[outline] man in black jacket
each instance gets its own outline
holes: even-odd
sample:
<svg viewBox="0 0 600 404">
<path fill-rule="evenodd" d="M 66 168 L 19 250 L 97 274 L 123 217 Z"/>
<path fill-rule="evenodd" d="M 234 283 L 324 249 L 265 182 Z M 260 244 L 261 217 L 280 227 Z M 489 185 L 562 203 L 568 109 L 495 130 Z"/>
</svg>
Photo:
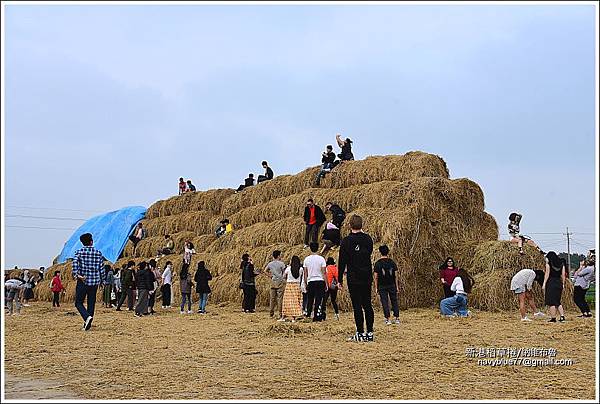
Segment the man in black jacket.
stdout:
<svg viewBox="0 0 600 404">
<path fill-rule="evenodd" d="M 243 181 L 245 181 L 244 185 L 240 185 L 236 191 L 237 192 L 239 192 L 245 189 L 254 185 L 254 174 L 252 173 L 250 173 L 246 179 Z"/>
<path fill-rule="evenodd" d="M 308 199 L 304 212 L 304 219 L 306 226 L 304 241 L 304 248 L 307 248 L 310 242 L 318 243 L 318 239 L 319 229 L 324 222 L 325 222 L 326 218 L 322 210 L 319 206 L 315 205 L 313 199 Z"/>
<path fill-rule="evenodd" d="M 265 170 L 265 175 L 259 175 L 257 180 L 257 184 L 266 181 L 273 179 L 274 175 L 273 170 L 268 166 L 268 162 L 266 161 L 262 161 L 262 166 Z"/>
<path fill-rule="evenodd" d="M 135 262 L 131 260 L 127 264 L 127 266 L 121 270 L 121 284 L 122 292 L 121 297 L 117 305 L 116 311 L 121 311 L 121 307 L 127 298 L 128 311 L 133 310 L 135 286 L 135 274 L 134 272 Z"/>
<path fill-rule="evenodd" d="M 346 215 L 343 209 L 338 205 L 331 202 L 327 202 L 325 206 L 326 206 L 326 210 L 330 211 L 332 214 L 332 222 L 338 229 L 342 229 L 342 224 L 345 219 Z"/>
<path fill-rule="evenodd" d="M 331 145 L 328 145 L 326 151 L 322 153 L 322 165 L 321 169 L 317 175 L 316 180 L 316 185 L 320 185 L 320 180 L 325 177 L 325 173 L 332 170 L 336 165 L 336 161 L 335 163 L 336 156 Z"/>
<path fill-rule="evenodd" d="M 154 289 L 153 285 L 154 279 L 154 275 L 148 268 L 147 262 L 143 261 L 138 264 L 138 270 L 136 274 L 136 285 L 138 292 L 138 301 L 137 305 L 135 309 L 135 316 L 140 317 L 143 315 L 147 314 L 149 299 L 149 292 Z"/>
<path fill-rule="evenodd" d="M 341 241 L 338 263 L 338 276 L 339 288 L 342 288 L 344 272 L 347 274 L 348 288 L 353 308 L 356 327 L 356 334 L 349 339 L 349 341 L 361 341 L 370 342 L 374 340 L 373 331 L 374 313 L 371 302 L 372 268 L 371 257 L 373 249 L 373 241 L 371 237 L 362 231 L 363 219 L 357 215 L 352 215 L 350 221 L 351 233 Z M 366 334 L 364 331 L 364 322 L 366 322 Z"/>
</svg>

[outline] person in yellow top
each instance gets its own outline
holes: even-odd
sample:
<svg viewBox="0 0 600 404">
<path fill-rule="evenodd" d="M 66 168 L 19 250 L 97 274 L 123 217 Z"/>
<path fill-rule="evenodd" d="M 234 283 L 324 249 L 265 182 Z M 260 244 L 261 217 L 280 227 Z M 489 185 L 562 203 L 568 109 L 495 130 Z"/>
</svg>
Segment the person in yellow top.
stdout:
<svg viewBox="0 0 600 404">
<path fill-rule="evenodd" d="M 215 233 L 217 237 L 230 233 L 233 231 L 233 227 L 230 223 L 228 219 L 223 219 L 220 223 L 222 224 L 216 229 Z"/>
</svg>

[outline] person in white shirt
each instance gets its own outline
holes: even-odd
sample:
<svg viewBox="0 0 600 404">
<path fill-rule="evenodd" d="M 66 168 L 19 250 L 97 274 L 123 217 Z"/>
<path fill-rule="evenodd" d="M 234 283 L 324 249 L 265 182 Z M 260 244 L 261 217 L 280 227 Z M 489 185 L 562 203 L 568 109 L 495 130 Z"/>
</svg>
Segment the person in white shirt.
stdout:
<svg viewBox="0 0 600 404">
<path fill-rule="evenodd" d="M 282 317 L 280 321 L 286 321 L 289 317 L 293 323 L 297 317 L 301 317 L 303 313 L 302 308 L 302 304 L 301 283 L 303 283 L 303 270 L 302 265 L 298 256 L 292 256 L 290 264 L 284 271 L 283 276 L 286 282 L 283 297 Z"/>
<path fill-rule="evenodd" d="M 536 281 L 541 285 L 543 284 L 544 276 L 544 271 L 525 268 L 516 273 L 511 280 L 511 284 L 510 289 L 518 296 L 521 321 L 526 322 L 532 321 L 527 316 L 527 306 L 529 305 L 533 311 L 535 317 L 541 317 L 545 314 L 537 310 L 532 292 L 534 281 Z"/>
<path fill-rule="evenodd" d="M 317 253 L 319 247 L 318 243 L 313 242 L 309 244 L 312 254 L 305 258 L 303 265 L 304 269 L 304 282 L 307 292 L 307 315 L 310 316 L 314 304 L 314 310 L 313 321 L 322 321 L 321 306 L 326 289 L 325 275 L 326 263 L 325 259 Z"/>
<path fill-rule="evenodd" d="M 167 261 L 165 269 L 162 274 L 162 284 L 161 288 L 162 298 L 162 309 L 171 308 L 171 295 L 172 273 L 172 261 Z"/>
<path fill-rule="evenodd" d="M 440 302 L 440 308 L 441 314 L 447 317 L 453 317 L 457 316 L 464 317 L 468 317 L 469 313 L 467 306 L 468 301 L 467 296 L 471 291 L 476 281 L 470 276 L 466 270 L 460 269 L 457 275 L 451 285 L 451 290 L 455 292 L 455 295 L 444 299 Z"/>
</svg>

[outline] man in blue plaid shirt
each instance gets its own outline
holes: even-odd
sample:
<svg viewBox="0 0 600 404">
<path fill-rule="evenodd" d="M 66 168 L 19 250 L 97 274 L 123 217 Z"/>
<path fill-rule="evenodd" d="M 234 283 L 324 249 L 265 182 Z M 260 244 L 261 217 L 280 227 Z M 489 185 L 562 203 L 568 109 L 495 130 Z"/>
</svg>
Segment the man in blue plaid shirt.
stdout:
<svg viewBox="0 0 600 404">
<path fill-rule="evenodd" d="M 92 324 L 98 286 L 103 282 L 104 273 L 103 268 L 105 260 L 101 252 L 93 247 L 93 243 L 92 234 L 86 233 L 80 236 L 80 240 L 83 245 L 81 249 L 76 252 L 74 257 L 72 275 L 77 281 L 76 289 L 75 306 L 84 320 L 83 330 L 89 330 Z M 87 310 L 83 303 L 87 297 Z"/>
</svg>

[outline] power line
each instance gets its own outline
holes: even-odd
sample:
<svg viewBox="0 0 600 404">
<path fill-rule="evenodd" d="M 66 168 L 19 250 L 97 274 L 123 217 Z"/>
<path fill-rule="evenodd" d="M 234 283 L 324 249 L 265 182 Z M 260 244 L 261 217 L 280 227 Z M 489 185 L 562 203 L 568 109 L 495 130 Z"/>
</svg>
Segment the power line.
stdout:
<svg viewBox="0 0 600 404">
<path fill-rule="evenodd" d="M 41 219 L 58 220 L 85 221 L 89 219 L 79 218 L 75 218 L 55 217 L 41 216 L 21 215 L 17 215 L 10 214 L 5 216 L 8 217 L 28 218 Z"/>
<path fill-rule="evenodd" d="M 7 227 L 15 228 L 34 229 L 38 229 L 57 230 L 74 230 L 77 228 L 59 228 L 47 227 L 31 226 L 27 226 L 9 225 L 4 226 Z"/>
<path fill-rule="evenodd" d="M 26 206 L 8 205 L 4 205 L 7 207 L 11 208 L 26 209 L 47 210 L 69 211 L 78 212 L 102 212 L 99 210 L 88 210 L 72 209 L 62 208 L 42 207 L 30 207 Z"/>
</svg>

